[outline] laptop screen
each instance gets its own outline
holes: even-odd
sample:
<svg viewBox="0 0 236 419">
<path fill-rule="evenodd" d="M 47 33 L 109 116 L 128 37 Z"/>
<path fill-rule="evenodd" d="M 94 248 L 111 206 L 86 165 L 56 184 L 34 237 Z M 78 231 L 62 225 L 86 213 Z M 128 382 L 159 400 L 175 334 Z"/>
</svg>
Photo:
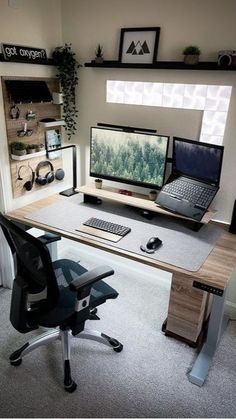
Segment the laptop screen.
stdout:
<svg viewBox="0 0 236 419">
<path fill-rule="evenodd" d="M 184 175 L 210 183 L 215 185 L 219 185 L 223 155 L 224 147 L 218 145 L 189 140 L 177 137 L 173 137 L 173 152 L 172 169 L 173 173 L 176 173 Z"/>
</svg>

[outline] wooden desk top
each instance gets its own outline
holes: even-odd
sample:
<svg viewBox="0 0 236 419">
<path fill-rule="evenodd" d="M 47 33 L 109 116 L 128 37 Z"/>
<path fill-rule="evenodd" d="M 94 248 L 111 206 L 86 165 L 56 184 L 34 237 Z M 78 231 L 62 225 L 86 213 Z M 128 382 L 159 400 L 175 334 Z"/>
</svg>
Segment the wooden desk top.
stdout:
<svg viewBox="0 0 236 419">
<path fill-rule="evenodd" d="M 119 249 L 104 243 L 97 242 L 95 238 L 87 238 L 69 232 L 58 229 L 24 218 L 26 215 L 56 202 L 71 199 L 60 195 L 53 195 L 7 213 L 6 215 L 11 219 L 33 227 L 39 228 L 45 231 L 57 233 L 63 237 L 94 247 L 146 264 L 172 273 L 180 273 L 188 280 L 195 280 L 204 284 L 224 290 L 233 272 L 236 268 L 236 235 L 225 232 L 219 239 L 216 244 L 216 245 L 201 267 L 197 272 L 192 272 L 179 268 L 175 266 L 151 259 L 147 257 Z"/>
</svg>

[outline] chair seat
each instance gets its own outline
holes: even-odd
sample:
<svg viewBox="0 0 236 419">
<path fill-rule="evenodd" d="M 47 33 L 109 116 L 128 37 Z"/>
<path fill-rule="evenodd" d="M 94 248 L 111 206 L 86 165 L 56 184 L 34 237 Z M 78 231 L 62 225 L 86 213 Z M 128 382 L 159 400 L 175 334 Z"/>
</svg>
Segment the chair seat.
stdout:
<svg viewBox="0 0 236 419">
<path fill-rule="evenodd" d="M 38 319 L 38 324 L 45 327 L 54 327 L 59 326 L 72 316 L 74 315 L 75 304 L 76 300 L 76 292 L 70 290 L 69 285 L 70 282 L 87 271 L 83 266 L 73 261 L 66 259 L 61 259 L 53 262 L 53 267 L 56 275 L 60 290 L 60 296 L 57 305 L 51 310 L 42 315 Z M 90 302 L 89 307 L 92 309 L 104 303 L 108 299 L 114 299 L 118 297 L 118 292 L 106 283 L 100 280 L 92 286 L 90 294 Z"/>
</svg>

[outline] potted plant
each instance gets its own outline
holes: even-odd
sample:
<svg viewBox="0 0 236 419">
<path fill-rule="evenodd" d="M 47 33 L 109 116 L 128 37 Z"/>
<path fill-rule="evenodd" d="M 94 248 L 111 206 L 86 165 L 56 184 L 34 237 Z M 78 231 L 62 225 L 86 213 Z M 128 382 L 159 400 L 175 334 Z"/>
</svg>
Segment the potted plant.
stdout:
<svg viewBox="0 0 236 419">
<path fill-rule="evenodd" d="M 103 48 L 99 43 L 98 45 L 95 52 L 95 63 L 101 64 L 102 62 L 103 64 Z"/>
<path fill-rule="evenodd" d="M 58 72 L 57 76 L 60 82 L 63 98 L 63 102 L 62 106 L 63 110 L 63 114 L 62 116 L 65 122 L 65 128 L 67 132 L 68 138 L 70 141 L 71 136 L 76 132 L 76 127 L 78 111 L 76 107 L 76 100 L 75 93 L 76 87 L 78 83 L 78 77 L 77 72 L 79 65 L 75 57 L 75 53 L 72 52 L 71 45 L 66 44 L 63 46 L 57 47 L 53 52 L 52 56 L 57 67 Z"/>
<path fill-rule="evenodd" d="M 95 186 L 97 189 L 101 189 L 102 187 L 102 179 L 95 179 Z"/>
<path fill-rule="evenodd" d="M 15 155 L 20 156 L 26 155 L 27 150 L 26 149 L 27 147 L 25 143 L 21 142 L 13 142 L 13 144 L 12 142 L 10 146 L 11 148 L 11 154 Z"/>
<path fill-rule="evenodd" d="M 28 144 L 27 147 L 27 154 L 32 154 L 37 152 L 37 145 L 35 144 Z"/>
<path fill-rule="evenodd" d="M 45 145 L 42 143 L 38 144 L 35 144 L 36 148 L 36 152 L 39 152 L 44 150 L 45 149 Z"/>
<path fill-rule="evenodd" d="M 155 190 L 151 190 L 149 193 L 149 198 L 151 201 L 155 201 L 157 197 L 157 192 Z"/>
<path fill-rule="evenodd" d="M 184 59 L 184 63 L 190 65 L 194 65 L 198 64 L 199 60 L 199 56 L 201 52 L 199 48 L 196 46 L 195 46 L 189 45 L 191 46 L 187 46 L 183 51 Z"/>
</svg>

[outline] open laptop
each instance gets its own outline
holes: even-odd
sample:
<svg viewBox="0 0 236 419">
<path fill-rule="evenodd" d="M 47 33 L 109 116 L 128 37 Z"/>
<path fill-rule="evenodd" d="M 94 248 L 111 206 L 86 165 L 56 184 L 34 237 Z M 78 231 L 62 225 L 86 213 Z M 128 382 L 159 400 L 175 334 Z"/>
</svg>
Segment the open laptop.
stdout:
<svg viewBox="0 0 236 419">
<path fill-rule="evenodd" d="M 155 202 L 165 208 L 198 221 L 200 221 L 214 198 L 219 188 L 224 147 L 217 145 L 175 137 L 173 137 L 173 147 L 172 172 L 167 182 L 161 190 Z"/>
</svg>

